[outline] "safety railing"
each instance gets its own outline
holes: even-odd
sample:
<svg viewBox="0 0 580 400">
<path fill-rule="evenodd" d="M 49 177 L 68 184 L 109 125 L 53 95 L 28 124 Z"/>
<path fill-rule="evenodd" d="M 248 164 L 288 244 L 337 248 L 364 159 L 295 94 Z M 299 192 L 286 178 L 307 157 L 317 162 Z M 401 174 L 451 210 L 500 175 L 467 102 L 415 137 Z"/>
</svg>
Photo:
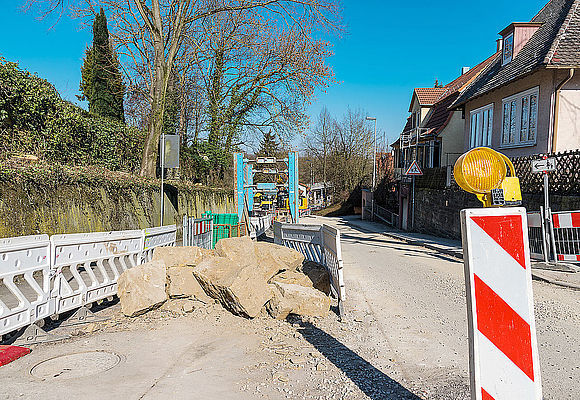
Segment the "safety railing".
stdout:
<svg viewBox="0 0 580 400">
<path fill-rule="evenodd" d="M 396 214 L 390 211 L 383 207 L 379 206 L 375 204 L 375 213 L 374 217 L 392 227 L 396 227 L 398 224 L 398 214 Z"/>
<path fill-rule="evenodd" d="M 0 239 L 0 336 L 10 333 L 24 327 L 29 327 L 49 316 L 55 316 L 77 309 L 86 308 L 95 302 L 117 295 L 117 282 L 120 275 L 126 270 L 142 263 L 151 258 L 153 249 L 160 246 L 174 246 L 176 227 L 172 226 L 142 230 L 55 235 L 50 238 L 46 235 L 28 236 Z M 26 343 L 32 343 L 41 328 L 35 326 L 33 335 L 23 335 Z"/>
<path fill-rule="evenodd" d="M 340 232 L 338 229 L 325 225 L 288 224 L 286 223 L 274 222 L 274 237 L 275 243 L 295 249 L 305 256 L 307 260 L 319 263 L 325 266 L 330 276 L 332 294 L 338 299 L 339 311 L 341 316 L 344 314 L 343 305 L 345 298 L 345 288 L 343 272 L 343 265 L 340 236 Z"/>
<path fill-rule="evenodd" d="M 183 217 L 183 246 L 194 246 L 211 250 L 213 242 L 213 218 L 211 217 L 200 218 L 188 217 L 187 215 Z"/>
<path fill-rule="evenodd" d="M 530 252 L 530 256 L 535 259 L 543 260 L 546 245 L 546 241 L 545 233 L 542 222 L 543 217 L 541 212 L 528 212 L 527 215 L 528 229 L 528 233 Z"/>
</svg>

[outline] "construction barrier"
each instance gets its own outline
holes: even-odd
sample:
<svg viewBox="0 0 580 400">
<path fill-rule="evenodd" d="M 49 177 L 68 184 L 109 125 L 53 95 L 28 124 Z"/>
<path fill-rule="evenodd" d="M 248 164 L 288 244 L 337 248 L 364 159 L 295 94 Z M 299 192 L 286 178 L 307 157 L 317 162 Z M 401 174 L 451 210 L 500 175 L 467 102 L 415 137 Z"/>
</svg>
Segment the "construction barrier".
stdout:
<svg viewBox="0 0 580 400">
<path fill-rule="evenodd" d="M 345 297 L 345 288 L 343 272 L 343 264 L 341 248 L 340 232 L 338 229 L 325 225 L 288 224 L 286 223 L 274 222 L 274 237 L 275 243 L 292 248 L 300 252 L 307 260 L 319 263 L 325 266 L 330 276 L 332 293 L 338 300 L 340 316 L 344 315 L 343 304 Z"/>
<path fill-rule="evenodd" d="M 256 238 L 264 234 L 267 230 L 271 228 L 274 217 L 275 216 L 271 213 L 261 216 L 253 216 L 249 218 L 250 237 Z"/>
<path fill-rule="evenodd" d="M 45 318 L 88 306 L 95 302 L 117 294 L 117 281 L 122 272 L 150 259 L 154 248 L 161 246 L 175 246 L 176 225 L 142 230 L 55 235 L 50 238 L 46 235 L 29 236 L 0 239 L 0 335 L 4 335 L 24 327 L 30 328 L 37 322 Z M 27 340 L 33 343 L 33 335 Z M 34 332 L 39 332 L 40 328 L 36 327 Z"/>
<path fill-rule="evenodd" d="M 541 212 L 527 212 L 528 233 L 530 250 L 531 257 L 535 259 L 542 260 L 544 259 L 544 252 L 546 251 L 545 232 L 542 221 L 543 221 L 543 217 Z"/>
<path fill-rule="evenodd" d="M 524 208 L 486 208 L 462 210 L 461 215 L 467 296 L 472 399 L 483 400 L 497 399 L 542 400 L 542 394 L 533 303 L 531 266 L 526 212 Z"/>
<path fill-rule="evenodd" d="M 580 262 L 580 211 L 576 211 L 574 212 L 560 212 L 552 213 L 553 226 L 556 257 L 558 261 L 576 262 Z"/>
<path fill-rule="evenodd" d="M 199 218 L 188 217 L 186 214 L 183 218 L 183 246 L 194 246 L 211 250 L 213 242 L 213 218 L 209 217 Z"/>
</svg>

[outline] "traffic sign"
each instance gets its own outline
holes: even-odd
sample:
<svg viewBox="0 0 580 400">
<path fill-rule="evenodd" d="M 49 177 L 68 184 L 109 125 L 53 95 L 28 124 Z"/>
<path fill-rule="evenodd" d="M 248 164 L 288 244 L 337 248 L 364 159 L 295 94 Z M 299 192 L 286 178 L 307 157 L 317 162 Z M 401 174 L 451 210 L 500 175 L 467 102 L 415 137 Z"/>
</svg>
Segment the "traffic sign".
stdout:
<svg viewBox="0 0 580 400">
<path fill-rule="evenodd" d="M 409 167 L 405 173 L 405 175 L 419 176 L 423 175 L 423 174 L 418 164 L 417 164 L 416 160 L 414 160 Z"/>
<path fill-rule="evenodd" d="M 556 159 L 554 158 L 546 158 L 548 159 L 532 160 L 531 163 L 532 172 L 540 173 L 543 172 L 551 172 L 556 170 Z"/>
</svg>

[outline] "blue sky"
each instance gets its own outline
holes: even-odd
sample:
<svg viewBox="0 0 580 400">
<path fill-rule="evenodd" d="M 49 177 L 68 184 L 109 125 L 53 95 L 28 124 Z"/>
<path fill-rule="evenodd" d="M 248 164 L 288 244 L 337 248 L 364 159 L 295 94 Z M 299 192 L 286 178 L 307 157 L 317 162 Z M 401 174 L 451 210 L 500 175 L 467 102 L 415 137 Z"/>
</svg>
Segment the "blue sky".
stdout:
<svg viewBox="0 0 580 400">
<path fill-rule="evenodd" d="M 344 0 L 342 4 L 347 31 L 342 38 L 335 41 L 334 56 L 329 59 L 339 83 L 318 94 L 309 111 L 314 121 L 322 106 L 327 106 L 333 115 L 340 116 L 347 108 L 362 109 L 377 118 L 377 130 L 385 133 L 390 142 L 397 137 L 405 121 L 413 87 L 432 87 L 436 79 L 443 83 L 448 83 L 459 75 L 462 66 L 474 66 L 494 52 L 497 33 L 510 23 L 516 21 L 529 21 L 543 6 L 547 0 L 488 0 L 483 2 L 448 0 L 383 1 L 371 0 Z M 3 0 L 0 15 L 0 54 L 8 60 L 19 62 L 22 67 L 52 82 L 64 98 L 76 102 L 80 77 L 80 67 L 85 48 L 92 39 L 90 29 L 81 29 L 79 22 L 64 16 L 51 30 L 52 21 L 37 21 L 33 15 L 20 11 L 23 0 Z"/>
</svg>

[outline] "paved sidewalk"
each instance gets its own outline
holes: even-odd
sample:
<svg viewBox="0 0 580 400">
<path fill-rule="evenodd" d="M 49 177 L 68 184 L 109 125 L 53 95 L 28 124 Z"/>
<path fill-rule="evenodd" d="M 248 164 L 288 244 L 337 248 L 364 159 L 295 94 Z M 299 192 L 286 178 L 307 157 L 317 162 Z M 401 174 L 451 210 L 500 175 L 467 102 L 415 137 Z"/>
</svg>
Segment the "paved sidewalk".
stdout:
<svg viewBox="0 0 580 400">
<path fill-rule="evenodd" d="M 378 233 L 415 245 L 420 246 L 461 259 L 463 259 L 463 251 L 461 241 L 450 239 L 442 238 L 426 234 L 407 232 L 392 228 L 380 223 L 360 220 L 360 216 L 348 216 L 342 218 L 345 222 L 352 226 L 368 232 Z M 534 261 L 532 265 L 532 275 L 536 279 L 562 286 L 580 290 L 580 273 L 577 266 L 569 264 L 558 264 L 538 262 Z"/>
</svg>

